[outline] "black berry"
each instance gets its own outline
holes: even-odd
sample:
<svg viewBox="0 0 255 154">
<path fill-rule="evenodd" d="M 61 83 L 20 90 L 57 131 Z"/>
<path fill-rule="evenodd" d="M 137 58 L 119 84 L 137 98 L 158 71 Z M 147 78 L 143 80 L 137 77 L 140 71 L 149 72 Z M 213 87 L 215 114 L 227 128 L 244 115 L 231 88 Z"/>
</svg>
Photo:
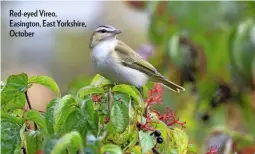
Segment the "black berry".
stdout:
<svg viewBox="0 0 255 154">
<path fill-rule="evenodd" d="M 157 137 L 157 143 L 159 143 L 159 144 L 163 143 L 163 138 L 161 137 Z"/>
<path fill-rule="evenodd" d="M 155 130 L 154 133 L 156 137 L 157 137 L 161 136 L 161 132 L 159 130 Z"/>
<path fill-rule="evenodd" d="M 205 122 L 209 120 L 210 116 L 206 113 L 204 115 L 203 114 L 201 118 L 203 119 L 201 120 Z"/>
<path fill-rule="evenodd" d="M 220 102 L 216 102 L 218 101 L 214 98 L 212 98 L 212 100 L 210 102 L 212 108 L 215 108 L 219 106 L 220 104 Z"/>
</svg>

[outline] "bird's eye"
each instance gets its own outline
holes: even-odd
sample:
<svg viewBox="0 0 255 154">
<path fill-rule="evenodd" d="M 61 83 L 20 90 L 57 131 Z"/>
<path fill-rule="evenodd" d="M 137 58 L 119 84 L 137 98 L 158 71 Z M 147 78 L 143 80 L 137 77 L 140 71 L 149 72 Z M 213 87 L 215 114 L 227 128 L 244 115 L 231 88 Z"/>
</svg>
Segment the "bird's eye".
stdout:
<svg viewBox="0 0 255 154">
<path fill-rule="evenodd" d="M 104 33 L 107 31 L 104 29 L 99 32 Z"/>
</svg>

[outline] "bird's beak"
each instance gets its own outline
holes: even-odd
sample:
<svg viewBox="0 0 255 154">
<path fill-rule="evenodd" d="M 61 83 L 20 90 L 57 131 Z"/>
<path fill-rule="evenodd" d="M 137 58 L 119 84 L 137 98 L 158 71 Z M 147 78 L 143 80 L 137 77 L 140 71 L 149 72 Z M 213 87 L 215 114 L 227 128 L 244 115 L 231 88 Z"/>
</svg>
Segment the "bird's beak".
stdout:
<svg viewBox="0 0 255 154">
<path fill-rule="evenodd" d="M 119 34 L 123 32 L 119 29 L 116 29 L 114 32 L 115 36 L 117 34 Z"/>
</svg>

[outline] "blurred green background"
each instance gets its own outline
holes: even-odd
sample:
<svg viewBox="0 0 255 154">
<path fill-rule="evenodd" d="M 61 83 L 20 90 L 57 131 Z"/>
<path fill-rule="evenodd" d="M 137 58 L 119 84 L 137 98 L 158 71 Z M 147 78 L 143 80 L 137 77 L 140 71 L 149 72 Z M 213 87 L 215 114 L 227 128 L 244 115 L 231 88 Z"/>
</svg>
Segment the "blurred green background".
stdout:
<svg viewBox="0 0 255 154">
<path fill-rule="evenodd" d="M 156 68 L 168 78 L 185 87 L 186 91 L 178 96 L 166 90 L 164 94 L 164 106 L 154 107 L 164 112 L 166 105 L 176 111 L 181 120 L 187 122 L 186 128 L 189 138 L 189 142 L 197 145 L 201 151 L 212 146 L 218 146 L 222 153 L 232 153 L 228 151 L 238 151 L 242 154 L 254 154 L 255 150 L 255 43 L 255 2 L 237 2 L 225 1 L 205 2 L 165 1 L 161 2 L 129 1 L 116 2 L 96 1 L 87 1 L 85 2 L 2 2 L 1 33 L 2 54 L 1 61 L 1 77 L 4 81 L 8 75 L 26 72 L 30 75 L 47 75 L 53 77 L 59 85 L 63 93 L 74 93 L 81 87 L 89 83 L 94 75 L 89 54 L 88 42 L 91 34 L 96 27 L 103 24 L 109 24 L 124 31 L 119 38 L 129 45 L 146 59 L 150 61 Z M 36 32 L 34 38 L 12 38 L 8 35 L 10 30 L 9 23 L 9 9 L 28 11 L 33 11 L 37 8 L 55 12 L 60 20 L 77 20 L 86 22 L 87 28 L 32 28 L 27 30 Z M 44 111 L 46 106 L 53 96 L 45 89 L 39 86 L 30 92 L 34 107 Z M 29 20 L 16 18 L 13 20 Z M 43 20 L 36 17 L 38 21 Z"/>
</svg>

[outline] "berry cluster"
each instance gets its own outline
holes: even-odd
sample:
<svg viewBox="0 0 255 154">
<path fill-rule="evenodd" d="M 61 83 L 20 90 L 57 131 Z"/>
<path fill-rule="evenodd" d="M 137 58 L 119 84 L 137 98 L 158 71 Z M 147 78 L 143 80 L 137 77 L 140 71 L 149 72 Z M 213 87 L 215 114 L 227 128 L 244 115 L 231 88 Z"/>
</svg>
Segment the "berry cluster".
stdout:
<svg viewBox="0 0 255 154">
<path fill-rule="evenodd" d="M 159 130 L 155 130 L 151 135 L 154 135 L 156 137 L 157 143 L 161 144 L 162 142 L 163 144 L 163 138 L 161 136 L 161 132 Z"/>
</svg>

